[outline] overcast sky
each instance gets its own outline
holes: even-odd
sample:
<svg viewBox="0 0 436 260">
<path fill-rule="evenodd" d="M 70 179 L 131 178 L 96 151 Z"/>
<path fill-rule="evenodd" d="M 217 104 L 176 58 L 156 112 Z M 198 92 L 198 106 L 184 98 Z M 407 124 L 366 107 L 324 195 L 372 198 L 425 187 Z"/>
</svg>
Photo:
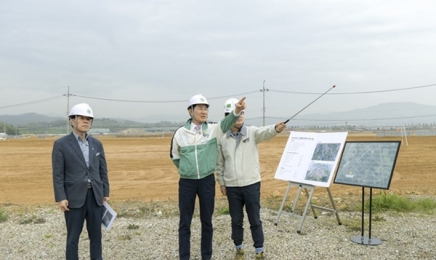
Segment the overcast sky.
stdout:
<svg viewBox="0 0 436 260">
<path fill-rule="evenodd" d="M 232 0 L 214 1 L 138 1 L 87 1 L 1 0 L 0 8 L 0 115 L 11 115 L 32 112 L 43 114 L 65 116 L 68 104 L 66 94 L 70 87 L 69 107 L 77 103 L 85 102 L 91 104 L 96 118 L 109 117 L 137 118 L 161 115 L 163 119 L 187 119 L 187 100 L 195 94 L 202 93 L 211 103 L 209 119 L 218 120 L 222 117 L 224 100 L 231 97 L 247 97 L 246 118 L 262 117 L 264 94 L 267 117 L 288 118 L 330 89 L 328 93 L 298 115 L 346 111 L 389 102 L 413 102 L 430 105 L 435 105 L 436 86 L 436 1 L 340 1 L 275 1 Z M 261 92 L 264 87 L 270 91 Z"/>
</svg>

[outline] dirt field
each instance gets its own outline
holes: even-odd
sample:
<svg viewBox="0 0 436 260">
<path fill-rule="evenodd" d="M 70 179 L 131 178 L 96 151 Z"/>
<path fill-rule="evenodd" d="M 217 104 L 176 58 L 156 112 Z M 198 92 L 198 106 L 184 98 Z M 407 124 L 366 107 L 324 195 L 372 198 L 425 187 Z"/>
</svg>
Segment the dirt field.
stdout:
<svg viewBox="0 0 436 260">
<path fill-rule="evenodd" d="M 169 157 L 170 137 L 129 138 L 99 137 L 105 148 L 108 165 L 111 188 L 111 201 L 141 200 L 146 201 L 177 200 L 178 175 L 175 167 Z M 28 138 L 26 139 L 10 139 L 0 142 L 0 204 L 13 204 L 40 205 L 54 203 L 51 174 L 51 152 L 54 138 Z M 435 176 L 436 164 L 436 137 L 418 137 L 412 136 L 407 139 L 408 147 L 404 141 L 401 147 L 389 191 L 400 194 L 436 195 L 436 180 Z M 275 172 L 288 137 L 283 135 L 260 145 L 262 176 L 262 197 L 283 197 L 288 184 L 286 181 L 274 179 Z M 333 196 L 348 196 L 361 194 L 361 187 L 339 185 L 332 183 L 330 187 Z M 365 136 L 360 136 L 349 134 L 347 140 L 400 140 L 402 138 Z M 314 195 L 325 194 L 325 188 L 317 188 Z M 217 185 L 217 197 L 222 196 Z"/>
</svg>

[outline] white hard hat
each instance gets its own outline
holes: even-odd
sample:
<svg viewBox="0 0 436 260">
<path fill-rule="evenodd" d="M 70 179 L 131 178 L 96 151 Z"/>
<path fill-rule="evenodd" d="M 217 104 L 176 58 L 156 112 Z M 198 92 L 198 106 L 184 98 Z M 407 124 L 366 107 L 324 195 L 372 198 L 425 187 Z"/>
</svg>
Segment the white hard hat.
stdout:
<svg viewBox="0 0 436 260">
<path fill-rule="evenodd" d="M 239 100 L 238 100 L 234 98 L 229 98 L 231 99 L 226 100 L 224 106 L 224 113 L 229 113 L 233 111 L 236 107 L 236 103 L 237 104 Z"/>
<path fill-rule="evenodd" d="M 209 104 L 207 100 L 203 95 L 199 94 L 193 96 L 189 99 L 188 106 L 188 110 L 191 106 L 199 104 L 203 104 L 207 105 L 208 108 L 209 106 Z"/>
<path fill-rule="evenodd" d="M 80 103 L 72 107 L 72 108 L 70 111 L 69 116 L 74 116 L 78 115 L 93 118 L 93 112 L 91 108 L 88 104 L 84 103 Z"/>
</svg>

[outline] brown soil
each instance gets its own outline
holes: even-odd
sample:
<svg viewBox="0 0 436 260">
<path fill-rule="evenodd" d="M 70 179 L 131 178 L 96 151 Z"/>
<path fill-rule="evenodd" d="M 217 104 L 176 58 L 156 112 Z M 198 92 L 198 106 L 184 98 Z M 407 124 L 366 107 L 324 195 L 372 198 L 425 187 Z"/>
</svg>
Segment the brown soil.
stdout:
<svg viewBox="0 0 436 260">
<path fill-rule="evenodd" d="M 169 156 L 170 137 L 153 137 L 131 138 L 99 137 L 105 148 L 108 165 L 111 188 L 111 201 L 150 201 L 177 200 L 178 188 L 178 173 Z M 0 204 L 14 204 L 37 205 L 54 203 L 51 168 L 51 152 L 54 138 L 29 138 L 25 139 L 10 139 L 0 142 Z M 436 180 L 434 176 L 436 168 L 436 137 L 423 137 L 411 136 L 404 140 L 401 147 L 389 191 L 399 194 L 436 195 Z M 286 181 L 274 179 L 274 175 L 288 137 L 284 134 L 260 145 L 260 157 L 262 173 L 262 194 L 263 198 L 272 197 L 283 197 L 288 185 Z M 361 194 L 362 189 L 356 186 L 340 185 L 332 183 L 329 188 L 334 196 L 347 196 Z M 377 140 L 401 140 L 401 137 L 386 137 L 362 136 L 349 134 L 347 140 L 351 141 L 356 140 L 364 141 Z M 220 193 L 217 184 L 217 197 L 223 197 Z M 321 188 L 314 193 L 322 193 L 326 191 Z"/>
</svg>

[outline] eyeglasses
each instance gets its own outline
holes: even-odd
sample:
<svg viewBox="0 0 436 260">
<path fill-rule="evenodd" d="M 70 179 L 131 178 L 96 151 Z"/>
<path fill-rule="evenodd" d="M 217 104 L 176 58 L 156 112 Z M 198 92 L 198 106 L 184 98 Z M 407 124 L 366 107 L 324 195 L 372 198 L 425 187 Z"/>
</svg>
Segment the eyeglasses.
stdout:
<svg viewBox="0 0 436 260">
<path fill-rule="evenodd" d="M 82 120 L 85 121 L 92 121 L 93 119 L 93 118 L 85 116 L 77 116 L 77 118 Z"/>
<path fill-rule="evenodd" d="M 201 111 L 208 112 L 208 108 L 206 107 L 196 107 L 197 110 Z"/>
</svg>

